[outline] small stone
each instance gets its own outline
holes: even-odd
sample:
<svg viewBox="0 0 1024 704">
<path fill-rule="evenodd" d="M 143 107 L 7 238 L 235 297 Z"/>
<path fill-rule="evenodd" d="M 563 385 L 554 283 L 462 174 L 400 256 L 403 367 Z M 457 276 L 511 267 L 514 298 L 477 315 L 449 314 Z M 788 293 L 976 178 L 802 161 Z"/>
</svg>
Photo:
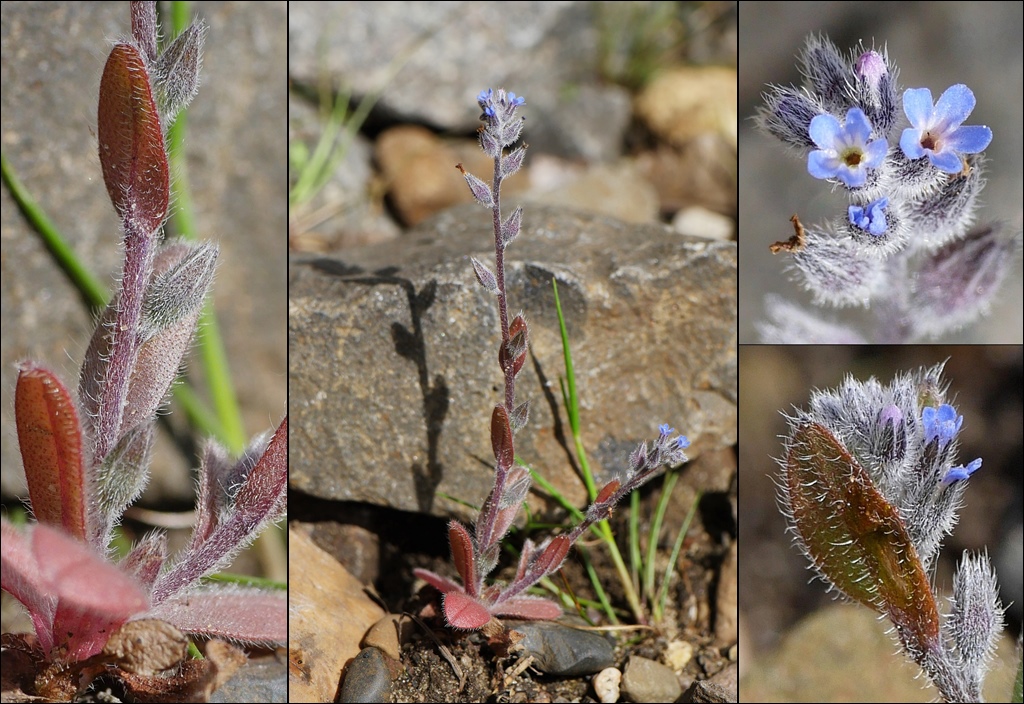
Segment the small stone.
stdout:
<svg viewBox="0 0 1024 704">
<path fill-rule="evenodd" d="M 738 667 L 735 663 L 717 673 L 709 679 L 697 682 L 693 692 L 692 701 L 710 704 L 721 704 L 738 701 Z"/>
<path fill-rule="evenodd" d="M 372 702 L 386 701 L 389 696 L 392 682 L 391 673 L 386 661 L 386 657 L 378 648 L 369 647 L 362 650 L 352 661 L 345 672 L 338 701 L 345 703 Z"/>
<path fill-rule="evenodd" d="M 724 645 L 730 645 L 737 642 L 738 634 L 738 582 L 737 573 L 738 551 L 738 542 L 734 540 L 723 563 L 720 573 L 716 602 L 715 631 L 717 640 Z"/>
<path fill-rule="evenodd" d="M 674 640 L 667 644 L 665 652 L 665 658 L 666 664 L 676 672 L 681 672 L 691 659 L 693 654 L 693 647 L 690 643 L 678 640 Z"/>
<path fill-rule="evenodd" d="M 735 228 L 735 221 L 731 218 L 699 206 L 693 206 L 678 211 L 672 220 L 672 227 L 678 232 L 685 235 L 708 238 L 726 241 L 732 239 Z"/>
<path fill-rule="evenodd" d="M 612 644 L 599 634 L 566 627 L 557 623 L 536 621 L 505 621 L 507 625 L 523 635 L 522 645 L 526 654 L 535 657 L 534 667 L 547 674 L 558 676 L 578 676 L 594 674 L 614 664 L 614 650 Z"/>
<path fill-rule="evenodd" d="M 634 655 L 629 658 L 626 665 L 622 682 L 622 689 L 633 702 L 675 702 L 682 693 L 682 689 L 674 672 L 668 667 L 658 662 Z"/>
<path fill-rule="evenodd" d="M 622 677 L 622 673 L 617 668 L 611 667 L 603 670 L 594 677 L 593 684 L 595 693 L 600 701 L 605 704 L 613 704 L 617 702 L 620 694 L 620 684 Z"/>
<path fill-rule="evenodd" d="M 367 632 L 361 644 L 364 648 L 369 647 L 376 647 L 394 660 L 399 660 L 401 645 L 409 640 L 413 629 L 413 623 L 411 619 L 405 618 L 398 614 L 389 614 L 376 622 Z"/>
</svg>

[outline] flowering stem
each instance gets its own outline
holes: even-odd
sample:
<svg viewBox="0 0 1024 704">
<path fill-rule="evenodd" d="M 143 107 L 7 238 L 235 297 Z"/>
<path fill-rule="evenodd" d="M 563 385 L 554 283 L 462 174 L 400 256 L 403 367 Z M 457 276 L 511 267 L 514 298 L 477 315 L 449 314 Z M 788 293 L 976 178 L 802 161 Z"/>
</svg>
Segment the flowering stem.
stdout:
<svg viewBox="0 0 1024 704">
<path fill-rule="evenodd" d="M 497 289 L 502 339 L 502 345 L 507 346 L 510 340 L 503 254 L 505 244 L 502 240 L 501 231 L 500 190 L 502 180 L 501 171 L 501 165 L 502 153 L 494 158 L 494 171 L 492 191 L 493 197 L 492 218 L 495 241 L 495 258 Z M 505 406 L 510 415 L 514 411 L 515 391 L 515 376 L 510 365 L 503 371 L 505 380 Z"/>
</svg>

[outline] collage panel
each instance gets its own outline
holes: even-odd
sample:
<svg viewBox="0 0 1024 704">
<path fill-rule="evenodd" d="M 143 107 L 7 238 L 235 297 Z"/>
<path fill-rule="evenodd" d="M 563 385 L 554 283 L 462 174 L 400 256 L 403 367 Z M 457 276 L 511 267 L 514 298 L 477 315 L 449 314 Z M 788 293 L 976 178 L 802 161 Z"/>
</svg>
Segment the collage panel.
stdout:
<svg viewBox="0 0 1024 704">
<path fill-rule="evenodd" d="M 1021 630 L 1022 576 L 1022 386 L 1024 359 L 1021 346 L 740 346 L 740 581 L 741 702 L 835 701 L 978 701 L 980 680 L 987 700 L 1008 700 L 1019 660 L 1016 642 Z M 931 643 L 924 674 L 899 649 L 899 643 Z"/>
<path fill-rule="evenodd" d="M 0 376 L 3 526 L 3 700 L 208 701 L 214 689 L 222 701 L 286 701 L 287 545 L 283 521 L 287 476 L 286 177 L 287 4 L 283 2 L 130 3 L 6 2 L 2 3 L 2 139 L 3 149 Z"/>
<path fill-rule="evenodd" d="M 676 700 L 684 696 L 736 701 L 735 567 L 736 435 L 736 3 L 317 3 L 291 3 L 289 17 L 290 139 L 290 496 L 291 695 L 294 701 Z"/>
<path fill-rule="evenodd" d="M 742 239 L 739 343 L 891 344 L 896 343 L 1020 343 L 1024 338 L 1024 283 L 1020 256 L 1024 144 L 1017 114 L 1024 77 L 1024 53 L 1020 39 L 1024 11 L 1019 3 L 946 4 L 936 9 L 926 3 L 740 2 L 739 133 L 739 220 Z"/>
</svg>

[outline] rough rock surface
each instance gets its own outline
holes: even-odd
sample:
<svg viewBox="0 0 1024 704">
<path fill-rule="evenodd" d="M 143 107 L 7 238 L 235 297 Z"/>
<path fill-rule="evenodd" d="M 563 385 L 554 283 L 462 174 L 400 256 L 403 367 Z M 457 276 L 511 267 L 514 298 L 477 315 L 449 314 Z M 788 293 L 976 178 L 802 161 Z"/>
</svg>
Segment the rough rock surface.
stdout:
<svg viewBox="0 0 1024 704">
<path fill-rule="evenodd" d="M 396 243 L 345 252 L 339 259 L 303 254 L 290 262 L 290 315 L 291 487 L 322 498 L 366 502 L 409 510 L 469 515 L 466 508 L 437 496 L 439 492 L 479 505 L 492 485 L 493 457 L 488 439 L 491 408 L 501 400 L 502 377 L 496 361 L 499 337 L 497 301 L 476 282 L 469 259 L 493 260 L 489 213 L 473 203 L 444 212 Z M 530 326 L 531 356 L 517 383 L 517 401 L 531 400 L 530 421 L 517 436 L 517 453 L 578 503 L 584 495 L 567 448 L 572 446 L 559 389 L 564 366 L 550 279 L 556 276 L 573 353 L 585 446 L 599 480 L 623 469 L 629 452 L 642 440 L 656 436 L 658 423 L 669 423 L 691 439 L 690 457 L 736 442 L 736 382 L 735 333 L 736 245 L 682 236 L 663 226 L 635 225 L 552 207 L 530 206 L 525 215 L 522 235 L 505 251 L 511 312 L 524 309 Z"/>
</svg>

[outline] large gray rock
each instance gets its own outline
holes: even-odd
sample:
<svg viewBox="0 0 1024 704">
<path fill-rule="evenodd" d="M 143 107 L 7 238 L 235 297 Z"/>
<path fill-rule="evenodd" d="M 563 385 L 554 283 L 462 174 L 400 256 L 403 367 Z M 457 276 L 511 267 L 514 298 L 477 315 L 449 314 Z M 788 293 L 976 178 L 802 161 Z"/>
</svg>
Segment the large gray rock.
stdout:
<svg viewBox="0 0 1024 704">
<path fill-rule="evenodd" d="M 200 237 L 218 243 L 220 255 L 213 295 L 248 433 L 254 433 L 276 426 L 286 407 L 286 369 L 287 146 L 286 3 L 208 2 L 195 7 L 209 25 L 200 89 L 188 112 L 188 173 Z M 110 288 L 121 262 L 120 227 L 102 180 L 95 133 L 99 81 L 112 39 L 127 36 L 130 28 L 129 3 L 4 2 L 2 6 L 2 139 L 4 156 L 89 268 Z M 93 328 L 90 313 L 23 217 L 6 187 L 0 190 L 2 205 L 2 352 L 0 356 L 0 406 L 4 492 L 19 492 L 24 486 L 13 418 L 16 361 L 29 358 L 53 367 L 73 389 L 81 359 Z M 165 484 L 158 471 L 152 486 L 187 500 L 194 489 L 185 469 L 197 462 L 162 440 L 154 464 L 170 470 Z"/>
<path fill-rule="evenodd" d="M 289 72 L 295 83 L 315 88 L 328 76 L 336 87 L 360 97 L 379 94 L 378 108 L 386 115 L 439 126 L 443 130 L 473 132 L 479 124 L 474 98 L 483 88 L 505 88 L 526 97 L 531 109 L 529 142 L 541 151 L 590 160 L 609 160 L 618 154 L 630 117 L 629 96 L 626 90 L 599 80 L 601 32 L 594 3 L 574 1 L 527 3 L 290 2 L 289 12 Z"/>
<path fill-rule="evenodd" d="M 322 498 L 368 502 L 408 510 L 469 515 L 466 508 L 438 497 L 439 492 L 479 505 L 493 484 L 493 458 L 488 434 L 492 407 L 502 400 L 502 377 L 496 360 L 500 337 L 496 299 L 476 282 L 468 256 L 493 261 L 489 212 L 472 203 L 449 210 L 410 233 L 402 242 L 348 251 L 338 258 L 301 255 L 290 262 L 290 486 Z M 521 235 L 506 252 L 511 312 L 525 310 L 531 334 L 531 356 L 517 382 L 517 402 L 530 399 L 530 423 L 517 435 L 516 452 L 578 503 L 585 497 L 567 446 L 572 446 L 559 388 L 564 368 L 551 282 L 556 276 L 571 343 L 581 405 L 583 441 L 599 479 L 625 468 L 627 455 L 640 440 L 656 437 L 658 424 L 668 422 L 692 439 L 691 456 L 736 442 L 736 245 L 681 236 L 662 226 L 635 225 L 552 207 L 529 207 Z"/>
</svg>

